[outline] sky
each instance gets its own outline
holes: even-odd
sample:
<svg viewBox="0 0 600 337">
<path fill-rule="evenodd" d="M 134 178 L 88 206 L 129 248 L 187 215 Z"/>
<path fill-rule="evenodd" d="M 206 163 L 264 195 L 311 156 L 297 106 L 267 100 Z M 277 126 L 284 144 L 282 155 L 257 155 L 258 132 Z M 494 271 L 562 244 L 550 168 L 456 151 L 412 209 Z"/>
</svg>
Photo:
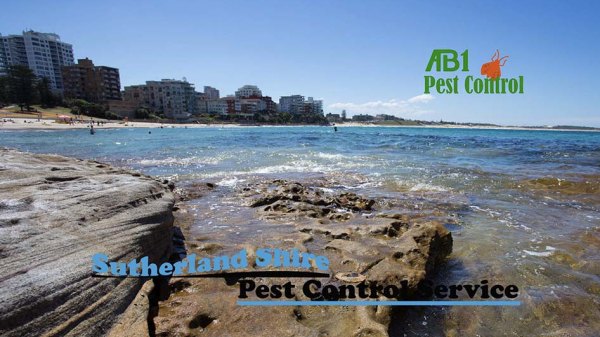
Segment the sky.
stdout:
<svg viewBox="0 0 600 337">
<path fill-rule="evenodd" d="M 339 113 L 344 108 L 349 116 L 361 113 L 377 114 L 383 113 L 411 119 L 493 123 L 505 125 L 576 125 L 600 127 L 600 19 L 600 1 L 455 1 L 208 1 L 31 1 L 5 1 L 0 12 L 0 31 L 2 35 L 17 34 L 27 29 L 60 34 L 62 41 L 73 44 L 75 59 L 89 57 L 97 65 L 119 67 L 122 87 L 165 78 L 188 79 L 200 92 L 206 84 L 215 87 L 225 96 L 245 84 L 254 84 L 276 101 L 283 95 L 299 94 L 324 100 L 324 112 Z M 502 71 L 502 78 L 524 77 L 524 93 L 510 95 L 438 94 L 424 95 L 424 76 L 449 77 L 471 75 L 479 77 L 480 64 L 489 62 L 496 49 L 503 55 L 510 55 Z M 428 73 L 424 70 L 434 49 L 452 49 L 458 52 L 469 51 L 469 73 Z"/>
</svg>

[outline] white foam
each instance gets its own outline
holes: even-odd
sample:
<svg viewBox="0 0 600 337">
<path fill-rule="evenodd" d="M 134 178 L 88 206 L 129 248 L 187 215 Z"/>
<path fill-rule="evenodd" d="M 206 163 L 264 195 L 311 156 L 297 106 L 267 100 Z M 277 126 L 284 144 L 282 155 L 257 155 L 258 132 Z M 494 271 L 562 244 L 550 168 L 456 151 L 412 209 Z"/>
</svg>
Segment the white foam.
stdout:
<svg viewBox="0 0 600 337">
<path fill-rule="evenodd" d="M 319 152 L 315 154 L 317 157 L 325 159 L 344 159 L 345 157 L 344 155 L 340 154 L 336 154 Z"/>
<path fill-rule="evenodd" d="M 243 179 L 240 179 L 236 177 L 231 177 L 233 178 L 227 178 L 223 179 L 217 183 L 217 186 L 236 187 L 237 185 L 238 184 L 243 182 L 247 180 Z"/>
<path fill-rule="evenodd" d="M 204 165 L 209 164 L 213 165 L 218 163 L 223 159 L 219 158 L 195 157 L 186 157 L 182 158 L 172 157 L 168 157 L 163 159 L 144 159 L 139 161 L 138 164 L 144 166 L 177 166 L 200 165 Z"/>
<path fill-rule="evenodd" d="M 553 252 L 551 251 L 538 252 L 526 250 L 523 250 L 523 252 L 527 254 L 532 256 L 547 257 L 551 255 L 552 255 Z"/>
<path fill-rule="evenodd" d="M 414 192 L 428 191 L 443 192 L 449 191 L 445 188 L 440 186 L 428 184 L 426 183 L 419 183 L 411 187 L 409 191 Z"/>
</svg>

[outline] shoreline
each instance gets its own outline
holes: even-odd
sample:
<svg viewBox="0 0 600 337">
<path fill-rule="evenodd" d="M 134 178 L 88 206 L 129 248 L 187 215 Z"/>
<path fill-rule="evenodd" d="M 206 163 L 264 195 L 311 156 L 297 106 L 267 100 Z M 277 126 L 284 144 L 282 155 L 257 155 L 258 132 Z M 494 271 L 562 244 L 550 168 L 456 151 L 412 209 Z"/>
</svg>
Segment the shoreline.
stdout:
<svg viewBox="0 0 600 337">
<path fill-rule="evenodd" d="M 94 125 L 95 129 L 147 128 L 230 128 L 253 127 L 317 127 L 315 126 L 347 128 L 348 127 L 371 127 L 394 128 L 420 128 L 443 129 L 463 129 L 488 130 L 540 131 L 575 132 L 600 132 L 598 129 L 577 129 L 528 127 L 516 126 L 481 126 L 459 125 L 389 125 L 369 124 L 353 122 L 331 125 L 292 124 L 288 125 L 252 124 L 226 123 L 216 123 L 212 124 L 202 123 L 169 123 L 147 122 L 138 121 L 132 122 L 117 122 L 107 121 L 105 125 L 98 126 Z M 89 129 L 89 123 L 79 123 L 72 125 L 60 123 L 56 123 L 54 119 L 43 119 L 39 121 L 37 118 L 19 118 L 5 118 L 0 121 L 0 131 L 4 130 L 19 131 L 48 131 L 82 129 Z M 15 122 L 5 122 L 2 120 L 11 120 Z"/>
</svg>

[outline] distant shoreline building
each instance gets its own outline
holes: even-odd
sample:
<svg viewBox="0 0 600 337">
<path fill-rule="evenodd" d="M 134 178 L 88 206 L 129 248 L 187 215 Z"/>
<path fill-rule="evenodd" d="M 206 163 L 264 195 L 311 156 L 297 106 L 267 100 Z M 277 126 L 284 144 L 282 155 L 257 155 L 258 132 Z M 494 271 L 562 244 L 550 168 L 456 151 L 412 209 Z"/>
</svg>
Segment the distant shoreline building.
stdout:
<svg viewBox="0 0 600 337">
<path fill-rule="evenodd" d="M 300 95 L 293 95 L 289 96 L 284 96 L 280 97 L 279 104 L 279 112 L 286 112 L 292 114 L 298 114 L 302 112 L 303 108 L 304 100 L 304 96 Z"/>
<path fill-rule="evenodd" d="M 204 86 L 204 95 L 205 99 L 209 100 L 218 99 L 220 98 L 220 93 L 217 89 L 210 86 Z"/>
<path fill-rule="evenodd" d="M 282 96 L 279 101 L 279 112 L 286 112 L 292 114 L 319 114 L 323 115 L 323 104 L 322 100 L 315 100 L 311 97 L 305 100 L 304 96 L 300 95 L 293 95 L 289 96 Z"/>
<path fill-rule="evenodd" d="M 339 114 L 328 113 L 325 117 L 326 117 L 329 122 L 342 122 L 343 120 Z"/>
<path fill-rule="evenodd" d="M 352 121 L 356 121 L 363 122 L 373 121 L 375 118 L 374 116 L 367 114 L 360 114 L 352 116 Z"/>
<path fill-rule="evenodd" d="M 262 97 L 262 91 L 255 85 L 244 85 L 235 92 L 235 97 L 238 98 L 258 98 Z"/>
<path fill-rule="evenodd" d="M 198 113 L 200 114 L 227 115 L 227 103 L 220 98 L 220 92 L 216 88 L 209 86 L 204 86 L 204 93 L 197 93 L 197 97 Z"/>
<path fill-rule="evenodd" d="M 323 105 L 322 100 L 314 100 L 313 97 L 308 97 L 308 98 L 304 103 L 304 113 L 310 113 L 319 114 L 323 115 Z"/>
<path fill-rule="evenodd" d="M 64 97 L 82 99 L 96 103 L 103 103 L 109 100 L 120 100 L 121 98 L 119 69 L 105 66 L 95 66 L 91 60 L 87 58 L 85 59 L 79 59 L 77 64 L 62 67 L 62 73 L 64 85 Z"/>
<path fill-rule="evenodd" d="M 73 50 L 72 45 L 61 41 L 59 35 L 52 33 L 44 33 L 31 31 L 25 31 L 20 35 L 16 35 L 0 36 L 0 74 L 5 74 L 8 66 L 21 65 L 29 67 L 37 77 L 46 77 L 49 81 L 51 90 L 61 94 L 64 88 L 62 73 L 62 67 L 74 64 Z"/>
<path fill-rule="evenodd" d="M 166 118 L 181 120 L 185 120 L 194 115 L 198 114 L 197 94 L 192 84 L 184 80 L 163 79 L 159 81 L 147 81 L 146 84 L 140 85 L 126 86 L 123 95 L 124 101 L 128 104 L 137 104 L 138 107 L 144 107 L 156 112 L 162 113 Z"/>
</svg>

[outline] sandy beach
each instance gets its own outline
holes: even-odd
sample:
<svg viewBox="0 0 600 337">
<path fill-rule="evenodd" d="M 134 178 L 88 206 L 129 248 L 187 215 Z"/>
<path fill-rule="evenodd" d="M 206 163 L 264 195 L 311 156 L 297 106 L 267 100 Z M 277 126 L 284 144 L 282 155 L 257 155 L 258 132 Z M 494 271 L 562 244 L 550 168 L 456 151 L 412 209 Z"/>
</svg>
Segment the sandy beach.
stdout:
<svg viewBox="0 0 600 337">
<path fill-rule="evenodd" d="M 130 128 L 221 128 L 247 127 L 283 127 L 316 126 L 314 125 L 266 125 L 223 123 L 161 123 L 157 122 L 123 121 L 115 121 L 94 119 L 94 129 L 101 129 Z M 89 122 L 76 122 L 72 125 L 55 119 L 19 118 L 9 118 L 0 118 L 0 130 L 55 130 L 84 129 L 89 128 Z M 450 129 L 472 129 L 495 130 L 531 130 L 554 131 L 569 131 L 600 132 L 599 130 L 559 129 L 543 128 L 508 126 L 481 126 L 459 125 L 382 125 L 366 123 L 350 122 L 346 122 L 341 124 L 335 123 L 335 126 L 340 128 L 349 127 L 366 127 L 389 128 L 427 128 Z M 101 121 L 101 125 L 97 125 L 97 121 Z"/>
<path fill-rule="evenodd" d="M 77 122 L 73 124 L 69 124 L 50 119 L 20 118 L 5 118 L 0 121 L 0 130 L 50 130 L 86 129 L 90 126 L 89 122 Z M 94 120 L 94 129 L 101 129 L 126 128 L 180 128 L 223 127 L 236 127 L 241 125 L 235 124 L 204 124 L 188 123 L 184 124 L 174 123 L 140 122 L 106 121 L 101 120 L 101 125 L 97 125 L 97 120 Z"/>
</svg>

